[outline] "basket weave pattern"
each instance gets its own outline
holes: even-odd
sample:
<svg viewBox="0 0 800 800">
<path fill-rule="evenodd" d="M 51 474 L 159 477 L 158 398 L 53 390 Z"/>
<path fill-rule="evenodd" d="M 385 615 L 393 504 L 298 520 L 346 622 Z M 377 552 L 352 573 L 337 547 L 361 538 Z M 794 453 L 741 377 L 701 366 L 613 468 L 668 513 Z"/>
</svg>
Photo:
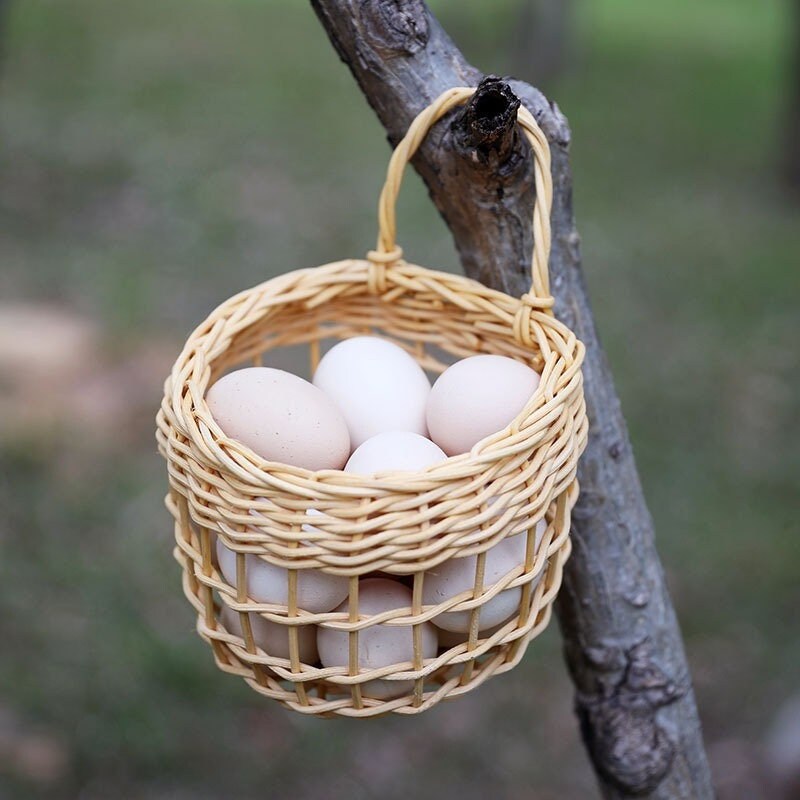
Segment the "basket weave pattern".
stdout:
<svg viewBox="0 0 800 800">
<path fill-rule="evenodd" d="M 156 432 L 160 450 L 167 460 L 170 489 L 166 503 L 175 521 L 176 557 L 182 567 L 184 591 L 197 612 L 197 632 L 211 645 L 219 668 L 244 678 L 253 689 L 303 714 L 366 717 L 390 712 L 413 714 L 468 691 L 518 663 L 530 641 L 547 626 L 569 548 L 570 513 L 577 497 L 576 468 L 588 434 L 580 370 L 584 346 L 552 315 L 547 273 L 550 240 L 549 215 L 552 193 L 547 142 L 529 112 L 520 108 L 519 119 L 537 161 L 532 292 L 517 299 L 468 279 L 406 263 L 395 243 L 394 207 L 404 167 L 431 125 L 475 90 L 463 88 L 446 92 L 416 119 L 392 157 L 380 203 L 378 247 L 364 260 L 347 260 L 285 274 L 228 299 L 191 334 L 166 383 Z M 232 368 L 269 363 L 269 351 L 286 346 L 305 346 L 312 371 L 328 343 L 364 334 L 385 337 L 407 350 L 425 370 L 438 374 L 457 358 L 490 353 L 522 360 L 542 374 L 539 389 L 508 428 L 478 443 L 471 451 L 416 473 L 388 473 L 367 477 L 331 470 L 315 472 L 267 461 L 223 433 L 210 414 L 203 396 L 212 383 Z M 376 624 L 412 628 L 413 660 L 373 670 L 358 668 L 358 632 Z M 349 578 L 348 612 L 310 613 L 297 606 L 297 576 L 301 570 L 319 570 Z M 450 558 L 477 556 L 474 588 L 435 606 L 422 604 L 425 573 Z M 350 662 L 333 668 L 301 663 L 297 630 L 305 624 L 348 631 Z M 379 573 L 402 580 L 412 592 L 412 605 L 372 615 L 358 614 L 359 577 Z M 288 569 L 289 600 L 286 606 L 257 603 L 247 596 L 247 553 Z M 471 626 L 456 645 L 441 648 L 435 658 L 423 658 L 420 626 L 445 611 L 471 611 Z M 527 536 L 525 561 L 493 584 L 484 585 L 485 552 L 511 534 Z M 491 634 L 478 630 L 480 607 L 513 586 L 522 588 L 518 612 Z M 287 628 L 290 656 L 283 659 L 261 650 L 254 641 L 250 612 Z M 408 682 L 409 692 L 386 701 L 363 696 L 363 684 L 377 679 Z M 236 553 L 236 582 L 229 585 L 215 564 L 215 537 Z M 227 630 L 219 615 L 224 606 L 239 614 L 241 632 Z M 543 518 L 548 526 L 537 547 L 534 528 Z"/>
</svg>

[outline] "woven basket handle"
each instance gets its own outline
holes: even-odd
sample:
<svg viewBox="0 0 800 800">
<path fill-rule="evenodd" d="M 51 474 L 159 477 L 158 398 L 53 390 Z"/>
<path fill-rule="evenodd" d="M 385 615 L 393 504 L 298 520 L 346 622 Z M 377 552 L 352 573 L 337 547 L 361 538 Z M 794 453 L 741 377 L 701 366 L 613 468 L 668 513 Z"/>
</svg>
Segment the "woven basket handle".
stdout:
<svg viewBox="0 0 800 800">
<path fill-rule="evenodd" d="M 395 149 L 388 165 L 386 180 L 380 195 L 378 211 L 379 232 L 376 250 L 368 253 L 368 260 L 377 265 L 388 265 L 402 258 L 402 250 L 396 245 L 396 203 L 406 165 L 413 156 L 430 128 L 453 107 L 462 104 L 474 94 L 475 88 L 457 87 L 445 91 L 412 121 L 405 136 Z M 532 257 L 532 280 L 531 291 L 522 297 L 528 306 L 550 312 L 554 299 L 550 296 L 548 265 L 551 243 L 550 215 L 553 195 L 549 145 L 545 136 L 532 115 L 525 107 L 519 106 L 516 119 L 529 141 L 534 155 L 536 198 L 533 213 L 534 247 Z"/>
</svg>

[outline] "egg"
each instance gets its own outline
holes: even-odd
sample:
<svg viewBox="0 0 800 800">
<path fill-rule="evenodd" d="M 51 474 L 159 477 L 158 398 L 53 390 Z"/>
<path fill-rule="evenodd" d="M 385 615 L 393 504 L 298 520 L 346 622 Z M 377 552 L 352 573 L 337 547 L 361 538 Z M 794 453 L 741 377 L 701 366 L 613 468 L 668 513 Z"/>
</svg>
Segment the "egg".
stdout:
<svg viewBox="0 0 800 800">
<path fill-rule="evenodd" d="M 449 456 L 469 452 L 477 442 L 509 425 L 522 410 L 537 389 L 540 378 L 534 370 L 522 363 L 508 357 L 493 355 L 480 355 L 463 359 L 450 366 L 436 380 L 428 398 L 426 420 L 430 437 Z"/>
<path fill-rule="evenodd" d="M 446 459 L 446 454 L 433 442 L 419 434 L 405 431 L 390 431 L 375 435 L 357 447 L 345 465 L 344 472 L 367 475 L 385 471 L 417 471 Z"/>
<path fill-rule="evenodd" d="M 336 608 L 348 594 L 348 581 L 346 577 L 333 575 L 310 569 L 302 569 L 297 572 L 297 604 L 299 608 L 310 613 L 324 613 Z M 259 603 L 288 606 L 288 570 L 269 563 L 252 554 L 245 554 L 246 564 L 247 594 L 252 600 Z M 229 548 L 218 537 L 217 546 L 217 557 L 221 572 L 228 584 L 237 587 L 236 553 Z"/>
<path fill-rule="evenodd" d="M 462 558 L 452 558 L 427 571 L 423 583 L 423 604 L 428 605 L 437 605 L 474 588 L 477 562 L 477 554 Z M 489 588 L 512 570 L 524 563 L 528 538 L 523 532 L 503 539 L 487 551 L 484 569 L 483 588 Z M 480 607 L 479 616 L 479 630 L 483 631 L 497 626 L 517 612 L 522 594 L 521 586 L 504 590 Z M 471 611 L 452 611 L 435 616 L 432 621 L 436 626 L 447 631 L 466 633 L 470 628 Z M 536 545 L 537 549 L 547 525 L 542 519 L 536 527 Z"/>
<path fill-rule="evenodd" d="M 450 649 L 468 642 L 468 632 L 455 632 L 442 629 L 438 629 L 438 642 L 440 649 Z M 488 629 L 479 631 L 478 641 L 488 638 L 495 633 L 507 622 L 512 618 L 510 616 L 508 620 L 504 620 L 503 622 Z M 512 616 L 516 616 L 516 611 Z"/>
<path fill-rule="evenodd" d="M 226 435 L 241 442 L 263 458 L 311 470 L 340 469 L 347 460 L 350 450 L 350 440 L 345 419 L 334 403 L 317 387 L 297 376 L 281 370 L 264 367 L 252 367 L 234 371 L 217 380 L 207 392 L 206 399 L 211 414 Z"/>
<path fill-rule="evenodd" d="M 414 653 L 412 627 L 378 624 L 359 631 L 358 640 L 359 669 L 363 671 L 400 663 L 413 662 Z M 412 608 L 412 591 L 397 581 L 380 578 L 369 578 L 359 581 L 359 614 L 363 617 L 399 608 Z M 349 661 L 349 636 L 346 631 L 336 630 L 319 626 L 317 640 L 321 663 L 327 667 L 338 667 L 347 666 Z M 395 698 L 413 691 L 414 681 L 379 680 L 366 681 L 361 687 L 363 696 L 379 699 Z M 427 622 L 421 624 L 422 657 L 426 659 L 435 657 L 438 645 L 436 628 Z M 349 608 L 349 599 L 336 609 L 340 612 L 347 612 Z"/>
<path fill-rule="evenodd" d="M 393 343 L 374 337 L 356 337 L 339 342 L 321 360 L 314 374 L 313 383 L 334 401 L 344 416 L 350 436 L 352 448 L 356 448 L 372 436 L 386 431 L 401 430 L 426 435 L 426 406 L 431 386 L 423 370 L 409 354 Z"/>
<path fill-rule="evenodd" d="M 269 655 L 290 660 L 289 627 L 265 619 L 256 613 L 250 613 L 249 616 L 254 640 L 256 645 Z M 299 657 L 301 662 L 311 665 L 316 663 L 318 659 L 316 643 L 316 625 L 303 625 L 298 627 L 298 641 Z M 220 616 L 221 621 L 227 631 L 244 638 L 240 614 L 223 605 Z"/>
</svg>

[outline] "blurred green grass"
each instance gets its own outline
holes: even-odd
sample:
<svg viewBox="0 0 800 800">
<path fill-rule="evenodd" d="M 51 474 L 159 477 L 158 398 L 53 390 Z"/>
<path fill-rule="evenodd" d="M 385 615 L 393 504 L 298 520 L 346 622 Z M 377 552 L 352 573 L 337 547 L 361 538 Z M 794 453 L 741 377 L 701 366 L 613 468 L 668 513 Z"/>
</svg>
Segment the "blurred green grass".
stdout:
<svg viewBox="0 0 800 800">
<path fill-rule="evenodd" d="M 577 4 L 574 64 L 548 91 L 572 122 L 576 212 L 598 325 L 616 375 L 689 653 L 708 739 L 758 742 L 775 709 L 799 685 L 797 473 L 800 469 L 798 385 L 798 213 L 780 193 L 778 165 L 787 12 L 778 0 L 680 0 L 666 5 L 606 0 Z M 0 85 L 0 298 L 55 301 L 98 320 L 111 350 L 156 336 L 174 346 L 221 298 L 272 275 L 364 252 L 374 243 L 376 199 L 389 150 L 382 131 L 306 4 L 247 0 L 111 4 L 95 0 L 31 0 L 12 5 Z M 150 415 L 118 442 L 94 446 L 71 432 L 0 443 L 0 602 L 0 711 L 61 743 L 68 765 L 56 780 L 33 783 L 6 764 L 0 792 L 12 797 L 257 797 L 267 789 L 278 797 L 518 796 L 533 790 L 537 798 L 587 796 L 594 786 L 578 742 L 555 626 L 518 669 L 470 698 L 414 721 L 326 724 L 288 717 L 215 669 L 180 592 L 162 497 L 165 471 L 153 451 Z M 502 74 L 513 69 L 507 43 L 517 4 L 439 1 L 431 4 L 469 58 L 484 70 Z M 417 262 L 458 269 L 449 236 L 415 177 L 404 188 L 400 227 L 404 249 Z M 159 403 L 160 375 L 153 380 L 152 409 Z"/>
</svg>

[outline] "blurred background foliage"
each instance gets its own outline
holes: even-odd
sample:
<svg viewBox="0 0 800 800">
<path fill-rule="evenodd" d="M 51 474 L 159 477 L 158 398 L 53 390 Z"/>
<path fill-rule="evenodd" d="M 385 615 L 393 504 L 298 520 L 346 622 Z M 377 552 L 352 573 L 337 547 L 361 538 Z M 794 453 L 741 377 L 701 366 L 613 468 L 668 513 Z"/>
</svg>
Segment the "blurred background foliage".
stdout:
<svg viewBox="0 0 800 800">
<path fill-rule="evenodd" d="M 363 253 L 374 243 L 376 198 L 388 153 L 384 134 L 306 3 L 272 0 L 170 0 L 110 3 L 99 0 L 5 0 L 0 73 L 0 618 L 0 796 L 11 798 L 373 798 L 576 798 L 597 795 L 578 737 L 555 624 L 520 667 L 469 697 L 416 719 L 329 723 L 289 716 L 215 669 L 182 597 L 162 498 L 167 484 L 151 431 L 163 379 L 187 332 L 227 295 L 284 271 Z M 436 0 L 431 6 L 468 57 L 483 70 L 537 82 L 563 109 L 572 123 L 576 213 L 597 322 L 617 379 L 686 643 L 721 798 L 797 797 L 787 783 L 800 742 L 800 648 L 798 566 L 800 216 L 784 167 L 798 142 L 791 132 L 789 103 L 800 77 L 789 70 L 793 19 L 789 3 L 778 0 L 599 0 L 549 4 L 541 0 Z M 401 239 L 410 259 L 447 269 L 459 269 L 449 235 L 414 176 L 401 200 Z"/>
</svg>

